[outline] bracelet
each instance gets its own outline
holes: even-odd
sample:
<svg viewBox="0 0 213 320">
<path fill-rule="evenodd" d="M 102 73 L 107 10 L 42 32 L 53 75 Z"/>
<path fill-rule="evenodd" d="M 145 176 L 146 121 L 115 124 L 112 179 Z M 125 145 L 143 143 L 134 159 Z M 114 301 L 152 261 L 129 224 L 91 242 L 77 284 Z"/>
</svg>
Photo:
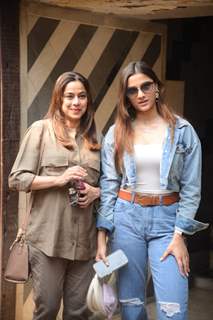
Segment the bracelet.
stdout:
<svg viewBox="0 0 213 320">
<path fill-rule="evenodd" d="M 180 235 L 183 235 L 183 232 L 179 230 L 175 230 L 175 234 L 176 233 Z"/>
<path fill-rule="evenodd" d="M 98 227 L 98 231 L 103 231 L 107 233 L 108 231 L 108 230 L 102 227 Z"/>
</svg>

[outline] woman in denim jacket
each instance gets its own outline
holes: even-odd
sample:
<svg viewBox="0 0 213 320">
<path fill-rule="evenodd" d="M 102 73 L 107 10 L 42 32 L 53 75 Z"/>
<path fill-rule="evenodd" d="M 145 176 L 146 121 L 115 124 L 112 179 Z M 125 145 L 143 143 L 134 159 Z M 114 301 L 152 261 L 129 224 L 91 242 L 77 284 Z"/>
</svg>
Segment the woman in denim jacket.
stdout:
<svg viewBox="0 0 213 320">
<path fill-rule="evenodd" d="M 175 320 L 183 320 L 187 319 L 189 256 L 184 240 L 183 233 L 190 235 L 205 228 L 209 225 L 194 220 L 200 201 L 201 177 L 201 148 L 199 139 L 190 123 L 182 118 L 173 114 L 163 102 L 163 88 L 162 84 L 155 74 L 146 63 L 139 61 L 130 63 L 121 74 L 118 105 L 118 111 L 115 125 L 110 128 L 104 139 L 102 150 L 101 201 L 97 223 L 98 231 L 98 249 L 96 259 L 106 261 L 106 239 L 109 234 L 111 250 L 122 249 L 128 257 L 129 263 L 118 272 L 118 285 L 122 319 L 131 320 L 147 319 L 145 307 L 145 294 L 148 259 L 152 275 L 157 305 L 157 318 L 161 320 L 171 318 Z"/>
</svg>

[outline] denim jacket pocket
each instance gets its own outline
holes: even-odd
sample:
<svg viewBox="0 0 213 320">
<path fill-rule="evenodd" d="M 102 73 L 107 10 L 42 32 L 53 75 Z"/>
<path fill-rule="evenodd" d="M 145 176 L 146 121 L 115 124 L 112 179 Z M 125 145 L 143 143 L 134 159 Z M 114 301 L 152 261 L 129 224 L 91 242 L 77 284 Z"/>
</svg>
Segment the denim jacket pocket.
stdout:
<svg viewBox="0 0 213 320">
<path fill-rule="evenodd" d="M 182 144 L 177 144 L 174 156 L 171 167 L 171 178 L 177 178 L 178 180 L 180 179 L 184 164 L 184 158 L 187 152 L 187 147 Z"/>
</svg>

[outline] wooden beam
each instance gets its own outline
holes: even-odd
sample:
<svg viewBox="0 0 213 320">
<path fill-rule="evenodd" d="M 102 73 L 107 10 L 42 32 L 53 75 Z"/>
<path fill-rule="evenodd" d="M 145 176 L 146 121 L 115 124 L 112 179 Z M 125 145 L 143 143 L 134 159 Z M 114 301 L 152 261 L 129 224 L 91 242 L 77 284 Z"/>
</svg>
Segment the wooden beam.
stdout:
<svg viewBox="0 0 213 320">
<path fill-rule="evenodd" d="M 19 0 L 12 1 L 3 1 L 1 6 L 0 33 L 0 60 L 1 74 L 0 78 L 1 82 L 0 96 L 1 98 L 0 121 L 0 144 L 1 152 L 0 159 L 1 167 L 0 176 L 1 180 L 0 191 L 0 197 L 1 201 L 0 208 L 0 221 L 1 225 L 0 234 L 0 258 L 1 262 L 0 267 L 0 320 L 15 320 L 15 305 L 16 285 L 5 282 L 3 278 L 4 271 L 9 252 L 9 246 L 15 236 L 17 227 L 18 193 L 11 193 L 8 189 L 8 175 L 16 155 L 19 143 L 20 119 L 20 109 L 19 64 Z"/>
<path fill-rule="evenodd" d="M 3 195 L 2 191 L 3 185 L 3 161 L 2 156 L 3 152 L 2 147 L 2 49 L 1 51 L 2 45 L 2 11 L 0 11 L 0 270 L 2 270 L 2 259 L 3 253 L 2 255 L 3 243 Z M 0 272 L 0 316 L 1 314 L 2 306 L 1 302 L 2 290 L 1 271 Z"/>
<path fill-rule="evenodd" d="M 168 0 L 164 1 L 148 0 L 110 0 L 112 1 L 106 0 L 71 0 L 34 0 L 32 1 L 28 0 L 27 3 L 34 3 L 34 5 L 41 4 L 45 4 L 51 6 L 56 6 L 68 9 L 69 8 L 84 10 L 86 15 L 91 15 L 91 13 L 100 13 L 108 15 L 117 16 L 136 18 L 140 20 L 153 20 L 188 17 L 209 16 L 213 15 L 213 5 L 212 0 L 192 0 L 188 1 L 184 0 Z"/>
</svg>

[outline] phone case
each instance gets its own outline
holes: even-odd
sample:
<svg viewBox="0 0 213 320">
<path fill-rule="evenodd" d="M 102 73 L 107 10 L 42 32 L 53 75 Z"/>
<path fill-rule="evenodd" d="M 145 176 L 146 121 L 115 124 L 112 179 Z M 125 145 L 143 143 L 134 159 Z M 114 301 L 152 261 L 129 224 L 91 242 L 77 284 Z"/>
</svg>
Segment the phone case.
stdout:
<svg viewBox="0 0 213 320">
<path fill-rule="evenodd" d="M 93 266 L 99 278 L 102 278 L 110 274 L 114 271 L 120 268 L 128 263 L 128 259 L 125 254 L 121 249 L 119 249 L 108 256 L 107 257 L 107 261 L 108 259 L 109 266 L 106 265 L 103 261 L 99 261 L 94 264 Z"/>
</svg>

